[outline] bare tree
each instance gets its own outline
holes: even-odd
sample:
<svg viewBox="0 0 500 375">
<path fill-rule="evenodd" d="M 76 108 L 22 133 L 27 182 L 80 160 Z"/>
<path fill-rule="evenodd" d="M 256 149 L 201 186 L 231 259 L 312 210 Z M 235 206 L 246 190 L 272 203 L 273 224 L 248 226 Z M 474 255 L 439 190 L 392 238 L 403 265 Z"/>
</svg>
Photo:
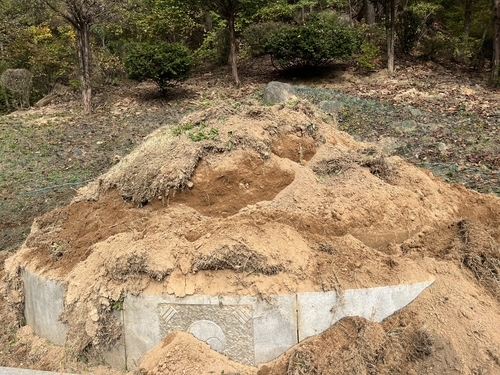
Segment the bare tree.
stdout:
<svg viewBox="0 0 500 375">
<path fill-rule="evenodd" d="M 240 82 L 238 71 L 238 43 L 235 25 L 237 17 L 241 17 L 243 13 L 250 13 L 254 12 L 267 1 L 265 0 L 198 0 L 208 9 L 213 10 L 226 20 L 229 33 L 230 49 L 229 63 L 231 64 L 232 76 L 236 85 L 239 86 Z"/>
<path fill-rule="evenodd" d="M 363 0 L 363 4 L 365 15 L 364 13 L 366 25 L 367 24 L 371 25 L 375 23 L 375 11 L 374 4 L 369 0 Z"/>
<path fill-rule="evenodd" d="M 493 24 L 493 50 L 492 67 L 491 82 L 493 86 L 497 86 L 499 83 L 500 57 L 500 0 L 493 0 L 492 16 Z"/>
<path fill-rule="evenodd" d="M 386 35 L 387 43 L 388 65 L 388 70 L 391 75 L 394 71 L 395 55 L 394 47 L 395 41 L 395 27 L 396 7 L 395 0 L 386 0 L 385 10 L 386 14 Z"/>
<path fill-rule="evenodd" d="M 75 32 L 76 40 L 76 45 L 80 70 L 80 75 L 84 113 L 89 114 L 92 110 L 92 90 L 91 79 L 92 75 L 91 66 L 92 52 L 90 40 L 90 27 L 99 19 L 110 12 L 110 2 L 105 2 L 102 0 L 40 0 L 44 3 L 51 9 L 72 25 Z"/>
</svg>

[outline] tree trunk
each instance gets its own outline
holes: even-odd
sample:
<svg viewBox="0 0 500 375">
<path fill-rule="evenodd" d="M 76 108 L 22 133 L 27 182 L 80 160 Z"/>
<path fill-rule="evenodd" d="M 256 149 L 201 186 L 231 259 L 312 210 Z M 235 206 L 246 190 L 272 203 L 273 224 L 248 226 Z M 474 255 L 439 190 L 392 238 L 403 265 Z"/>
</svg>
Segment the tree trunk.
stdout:
<svg viewBox="0 0 500 375">
<path fill-rule="evenodd" d="M 230 63 L 232 71 L 233 78 L 237 86 L 239 86 L 240 82 L 238 74 L 237 63 L 237 43 L 235 29 L 235 14 L 233 9 L 230 13 L 228 22 L 230 38 Z"/>
<path fill-rule="evenodd" d="M 76 36 L 77 48 L 80 71 L 80 76 L 82 88 L 83 108 L 85 114 L 90 114 L 92 111 L 92 98 L 91 75 L 91 57 L 90 34 L 90 25 L 79 25 L 80 27 L 75 29 Z"/>
<path fill-rule="evenodd" d="M 352 11 L 352 3 L 351 1 L 353 0 L 348 0 L 349 13 L 349 17 L 350 27 L 353 28 L 354 26 Z"/>
<path fill-rule="evenodd" d="M 463 41 L 462 39 L 463 44 L 461 52 L 462 58 L 466 59 L 465 58 L 465 56 L 468 44 L 469 39 L 471 22 L 472 16 L 472 12 L 473 0 L 465 0 L 464 11 L 464 15 L 463 36 Z"/>
<path fill-rule="evenodd" d="M 500 0 L 493 0 L 493 9 L 492 13 L 493 19 L 493 51 L 492 68 L 491 83 L 493 86 L 497 86 L 499 82 L 498 83 L 500 64 Z"/>
<path fill-rule="evenodd" d="M 375 11 L 373 3 L 369 0 L 363 0 L 363 4 L 365 11 L 365 22 L 370 25 L 375 23 Z"/>
<path fill-rule="evenodd" d="M 210 11 L 206 10 L 204 12 L 204 18 L 205 28 L 206 32 L 211 32 L 213 29 L 213 22 L 212 17 L 210 13 Z"/>
<path fill-rule="evenodd" d="M 91 61 L 92 54 L 90 40 L 90 27 L 94 22 L 96 17 L 102 17 L 104 8 L 101 2 L 84 0 L 80 1 L 72 0 L 61 0 L 63 7 L 58 6 L 57 3 L 50 0 L 40 0 L 44 3 L 51 9 L 72 25 L 75 32 L 77 52 L 80 70 L 80 77 L 82 88 L 83 109 L 85 114 L 89 114 L 92 112 Z"/>
<path fill-rule="evenodd" d="M 490 20 L 488 24 L 485 28 L 483 32 L 482 37 L 476 49 L 475 54 L 473 60 L 473 67 L 476 69 L 484 68 L 484 57 L 482 52 L 487 35 L 489 29 L 491 28 L 493 20 L 491 17 Z"/>
<path fill-rule="evenodd" d="M 391 75 L 394 71 L 394 65 L 395 59 L 394 52 L 395 30 L 395 0 L 386 0 L 386 29 L 388 61 L 388 70 Z"/>
</svg>

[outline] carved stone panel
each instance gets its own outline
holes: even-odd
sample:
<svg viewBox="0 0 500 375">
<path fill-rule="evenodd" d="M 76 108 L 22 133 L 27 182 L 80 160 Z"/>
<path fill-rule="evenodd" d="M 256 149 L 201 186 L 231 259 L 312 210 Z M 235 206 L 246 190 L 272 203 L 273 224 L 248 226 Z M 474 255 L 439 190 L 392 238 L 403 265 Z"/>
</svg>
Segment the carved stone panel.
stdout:
<svg viewBox="0 0 500 375">
<path fill-rule="evenodd" d="M 255 365 L 254 346 L 253 305 L 208 305 L 186 304 L 159 303 L 157 307 L 161 335 L 164 337 L 175 331 L 182 331 L 189 332 L 202 341 L 206 342 L 213 349 L 239 362 L 250 365 Z"/>
</svg>

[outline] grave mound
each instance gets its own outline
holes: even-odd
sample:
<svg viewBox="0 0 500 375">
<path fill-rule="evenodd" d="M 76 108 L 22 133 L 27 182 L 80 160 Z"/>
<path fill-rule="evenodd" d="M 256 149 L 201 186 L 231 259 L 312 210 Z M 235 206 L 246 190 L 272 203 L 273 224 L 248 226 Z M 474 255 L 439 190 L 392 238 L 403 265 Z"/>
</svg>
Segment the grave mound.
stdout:
<svg viewBox="0 0 500 375">
<path fill-rule="evenodd" d="M 6 263 L 10 303 L 21 312 L 30 301 L 25 280 L 40 277 L 37 282 L 63 287 L 59 320 L 66 325 L 65 344 L 72 354 L 100 358 L 120 349 L 127 335 L 136 335 L 136 346 L 128 352 L 143 373 L 156 373 L 165 368 L 188 366 L 188 355 L 180 351 L 168 362 L 155 356 L 165 356 L 168 348 L 187 346 L 189 336 L 171 333 L 181 312 L 192 317 L 177 326 L 208 342 L 192 350 L 220 362 L 222 357 L 210 354 L 207 348 L 222 349 L 241 329 L 256 333 L 258 323 L 282 322 L 290 306 L 295 324 L 282 331 L 301 341 L 272 362 L 260 366 L 260 374 L 322 372 L 347 350 L 356 360 L 342 362 L 343 372 L 368 373 L 373 365 L 383 373 L 420 373 L 426 365 L 445 370 L 442 364 L 452 363 L 462 371 L 469 348 L 455 331 L 474 332 L 474 321 L 482 319 L 482 332 L 488 332 L 489 338 L 475 343 L 482 348 L 475 360 L 483 368 L 497 353 L 500 331 L 498 324 L 500 212 L 500 199 L 450 185 L 396 157 L 387 157 L 377 145 L 360 143 L 336 128 L 335 118 L 305 102 L 301 101 L 266 108 L 252 103 L 233 106 L 222 103 L 187 116 L 178 124 L 166 126 L 148 136 L 144 143 L 98 179 L 82 189 L 72 203 L 36 219 L 26 243 Z M 231 317 L 236 332 L 230 335 L 212 324 L 197 307 L 205 304 L 214 316 L 218 310 Z M 151 330 L 168 337 L 139 364 L 139 356 L 153 345 L 136 333 Z M 391 314 L 428 287 L 409 307 L 387 319 L 380 311 L 393 305 Z M 301 315 L 300 305 L 332 321 L 319 322 Z M 127 312 L 144 308 L 146 319 L 140 322 L 130 322 Z M 234 347 L 266 338 L 261 334 L 235 341 Z M 251 354 L 269 360 L 291 347 L 292 340 L 277 353 Z M 226 362 L 240 373 L 252 373 L 255 368 Z M 404 288 L 413 284 L 420 288 L 415 296 Z M 330 341 L 344 331 L 342 345 Z M 240 362 L 250 365 L 258 363 L 243 356 Z M 484 304 L 494 307 L 494 313 L 486 313 Z M 480 301 L 476 296 L 481 289 L 486 292 Z M 325 342 L 331 342 L 326 355 Z"/>
</svg>

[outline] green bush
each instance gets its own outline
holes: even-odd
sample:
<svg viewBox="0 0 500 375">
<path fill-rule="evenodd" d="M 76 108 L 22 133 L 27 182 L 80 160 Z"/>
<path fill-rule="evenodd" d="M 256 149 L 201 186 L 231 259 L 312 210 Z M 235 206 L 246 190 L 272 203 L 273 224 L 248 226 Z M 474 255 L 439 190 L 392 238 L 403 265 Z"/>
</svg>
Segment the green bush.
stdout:
<svg viewBox="0 0 500 375">
<path fill-rule="evenodd" d="M 207 64 L 213 64 L 219 66 L 224 65 L 228 63 L 230 53 L 229 38 L 229 34 L 228 29 L 225 28 L 214 30 L 206 34 L 202 44 L 195 52 L 195 57 L 197 65 L 203 66 Z"/>
<path fill-rule="evenodd" d="M 252 57 L 257 57 L 266 54 L 266 52 L 263 47 L 263 42 L 268 35 L 273 32 L 285 26 L 285 24 L 278 22 L 264 22 L 262 23 L 252 24 L 243 31 L 242 36 L 244 41 L 248 46 Z"/>
<path fill-rule="evenodd" d="M 334 60 L 345 60 L 350 58 L 358 43 L 354 31 L 346 27 L 340 26 L 335 18 L 327 16 L 310 15 L 303 24 L 296 26 L 287 26 L 274 31 L 269 34 L 264 38 L 263 47 L 266 53 L 271 55 L 275 67 L 283 69 L 309 67 L 317 67 L 322 66 Z"/>
<path fill-rule="evenodd" d="M 141 81 L 149 79 L 153 80 L 159 87 L 163 93 L 174 82 L 184 79 L 189 75 L 192 59 L 189 49 L 182 44 L 176 43 L 159 42 L 154 44 L 146 43 L 140 43 L 133 45 L 125 56 L 124 63 L 130 78 Z"/>
<path fill-rule="evenodd" d="M 362 24 L 355 28 L 357 33 L 357 37 L 360 42 L 359 49 L 357 53 L 356 61 L 358 66 L 358 69 L 363 72 L 368 72 L 376 70 L 380 64 L 382 57 L 386 52 L 387 46 L 385 26 L 377 25 L 372 25 Z"/>
<path fill-rule="evenodd" d="M 359 55 L 356 60 L 360 68 L 364 71 L 375 71 L 377 64 L 380 60 L 381 56 L 380 49 L 374 42 L 370 41 L 363 41 L 360 47 L 360 51 Z"/>
</svg>

